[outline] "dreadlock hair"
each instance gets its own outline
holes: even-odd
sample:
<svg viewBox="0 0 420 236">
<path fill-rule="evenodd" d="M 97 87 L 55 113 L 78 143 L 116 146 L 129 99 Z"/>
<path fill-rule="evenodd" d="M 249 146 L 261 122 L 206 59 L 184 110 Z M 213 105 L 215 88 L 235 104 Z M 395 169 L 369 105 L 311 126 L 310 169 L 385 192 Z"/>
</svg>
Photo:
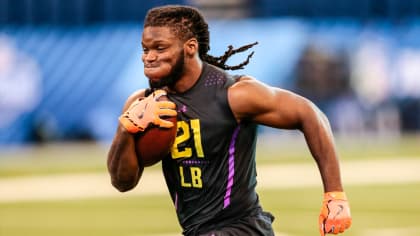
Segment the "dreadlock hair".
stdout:
<svg viewBox="0 0 420 236">
<path fill-rule="evenodd" d="M 169 27 L 173 33 L 179 37 L 180 39 L 185 41 L 191 38 L 196 38 L 199 45 L 199 55 L 200 59 L 225 70 L 232 70 L 243 69 L 245 65 L 247 65 L 254 52 L 251 52 L 247 57 L 247 59 L 238 65 L 234 66 L 230 66 L 225 64 L 229 57 L 239 52 L 245 51 L 259 43 L 255 42 L 241 47 L 235 50 L 232 45 L 228 45 L 228 50 L 221 56 L 217 57 L 207 54 L 210 49 L 209 43 L 210 39 L 209 27 L 202 14 L 195 7 L 176 5 L 167 5 L 165 6 L 157 7 L 149 10 L 145 18 L 144 27 Z"/>
</svg>

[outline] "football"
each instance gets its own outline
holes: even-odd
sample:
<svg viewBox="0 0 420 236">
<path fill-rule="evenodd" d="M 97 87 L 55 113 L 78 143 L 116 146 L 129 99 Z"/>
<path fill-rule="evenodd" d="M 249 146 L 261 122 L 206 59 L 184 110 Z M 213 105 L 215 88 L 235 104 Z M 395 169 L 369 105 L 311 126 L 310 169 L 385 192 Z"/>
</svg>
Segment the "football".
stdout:
<svg viewBox="0 0 420 236">
<path fill-rule="evenodd" d="M 137 157 L 142 166 L 146 167 L 151 166 L 157 163 L 163 159 L 170 151 L 175 139 L 177 130 L 177 117 L 175 116 L 173 117 L 161 117 L 163 119 L 173 122 L 174 126 L 170 128 L 163 128 L 155 126 L 150 126 L 144 131 L 136 134 L 136 141 L 135 145 Z M 167 96 L 163 96 L 158 100 L 168 100 Z"/>
</svg>

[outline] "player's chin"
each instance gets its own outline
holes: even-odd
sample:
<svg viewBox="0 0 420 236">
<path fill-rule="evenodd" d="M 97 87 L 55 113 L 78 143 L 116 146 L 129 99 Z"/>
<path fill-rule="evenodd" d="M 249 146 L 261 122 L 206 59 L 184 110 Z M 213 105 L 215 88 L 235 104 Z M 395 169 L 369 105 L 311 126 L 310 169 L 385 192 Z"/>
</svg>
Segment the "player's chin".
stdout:
<svg viewBox="0 0 420 236">
<path fill-rule="evenodd" d="M 144 73 L 147 78 L 152 81 L 158 81 L 162 78 L 163 78 L 167 75 L 167 71 L 161 69 L 155 68 L 144 68 Z"/>
<path fill-rule="evenodd" d="M 160 88 L 164 86 L 164 80 L 160 77 L 151 77 L 147 78 L 149 79 L 149 84 L 151 88 Z"/>
</svg>

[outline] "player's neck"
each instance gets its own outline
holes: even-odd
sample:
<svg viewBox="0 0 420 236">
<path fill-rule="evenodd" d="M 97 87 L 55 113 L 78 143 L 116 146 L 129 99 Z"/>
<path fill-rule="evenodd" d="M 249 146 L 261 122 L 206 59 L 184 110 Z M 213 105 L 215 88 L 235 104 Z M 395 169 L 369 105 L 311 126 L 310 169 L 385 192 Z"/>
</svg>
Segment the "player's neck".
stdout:
<svg viewBox="0 0 420 236">
<path fill-rule="evenodd" d="M 184 71 L 179 81 L 177 81 L 175 85 L 171 90 L 173 90 L 172 92 L 178 93 L 182 93 L 194 86 L 194 85 L 198 80 L 202 72 L 203 66 L 203 62 L 199 59 L 194 59 L 185 62 L 186 67 L 185 65 Z"/>
</svg>

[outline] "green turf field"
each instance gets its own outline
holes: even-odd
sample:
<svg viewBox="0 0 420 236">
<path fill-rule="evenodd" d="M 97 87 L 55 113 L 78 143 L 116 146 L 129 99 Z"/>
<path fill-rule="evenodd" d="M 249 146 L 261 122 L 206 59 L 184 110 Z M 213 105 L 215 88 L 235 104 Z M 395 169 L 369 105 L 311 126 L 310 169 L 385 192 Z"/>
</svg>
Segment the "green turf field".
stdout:
<svg viewBox="0 0 420 236">
<path fill-rule="evenodd" d="M 0 204 L 0 235 L 15 236 L 54 236 L 59 235 L 66 236 L 83 235 L 114 236 L 125 235 L 129 236 L 140 235 L 177 235 L 180 229 L 172 209 L 172 204 L 165 195 L 146 197 L 137 197 L 118 199 L 93 199 L 80 201 L 63 201 L 31 202 L 8 204 Z M 344 234 L 349 236 L 374 235 L 382 236 L 383 234 L 369 232 L 377 232 L 381 229 L 397 229 L 408 232 L 397 234 L 385 234 L 412 236 L 420 235 L 420 201 L 420 191 L 418 185 L 403 185 L 399 186 L 352 187 L 346 190 L 351 199 L 352 213 L 354 219 L 352 228 Z M 274 225 L 277 232 L 283 232 L 289 235 L 317 235 L 316 226 L 320 200 L 318 195 L 318 189 L 305 189 L 265 191 L 260 193 L 263 206 L 277 216 Z"/>
<path fill-rule="evenodd" d="M 64 236 L 68 235 L 89 236 L 125 236 L 158 235 L 162 236 L 179 235 L 180 230 L 169 197 L 165 194 L 149 196 L 126 196 L 122 193 L 121 197 L 61 201 L 57 200 L 14 202 L 0 202 L 0 236 Z M 351 201 L 353 224 L 352 228 L 343 235 L 350 236 L 384 236 L 393 235 L 416 236 L 420 235 L 420 183 L 356 185 L 345 186 L 347 194 Z M 105 163 L 106 147 L 89 144 L 61 144 L 3 153 L 0 159 L 0 180 L 23 176 L 33 176 L 65 173 L 106 172 Z M 261 201 L 265 209 L 272 212 L 276 217 L 273 228 L 282 235 L 297 236 L 318 235 L 317 222 L 322 193 L 321 187 L 308 187 L 306 188 L 280 189 L 266 189 L 259 191 Z M 402 156 L 407 158 L 420 159 L 419 138 L 414 136 L 398 140 L 372 140 L 344 142 L 339 141 L 338 145 L 341 158 L 345 160 L 364 160 L 398 158 Z M 259 152 L 258 165 L 280 164 L 293 162 L 300 163 L 312 162 L 306 149 L 301 146 L 301 140 L 293 144 L 286 144 L 274 147 L 270 145 L 271 141 L 259 144 L 264 147 Z M 8 189 L 0 189 L 0 193 Z"/>
</svg>

